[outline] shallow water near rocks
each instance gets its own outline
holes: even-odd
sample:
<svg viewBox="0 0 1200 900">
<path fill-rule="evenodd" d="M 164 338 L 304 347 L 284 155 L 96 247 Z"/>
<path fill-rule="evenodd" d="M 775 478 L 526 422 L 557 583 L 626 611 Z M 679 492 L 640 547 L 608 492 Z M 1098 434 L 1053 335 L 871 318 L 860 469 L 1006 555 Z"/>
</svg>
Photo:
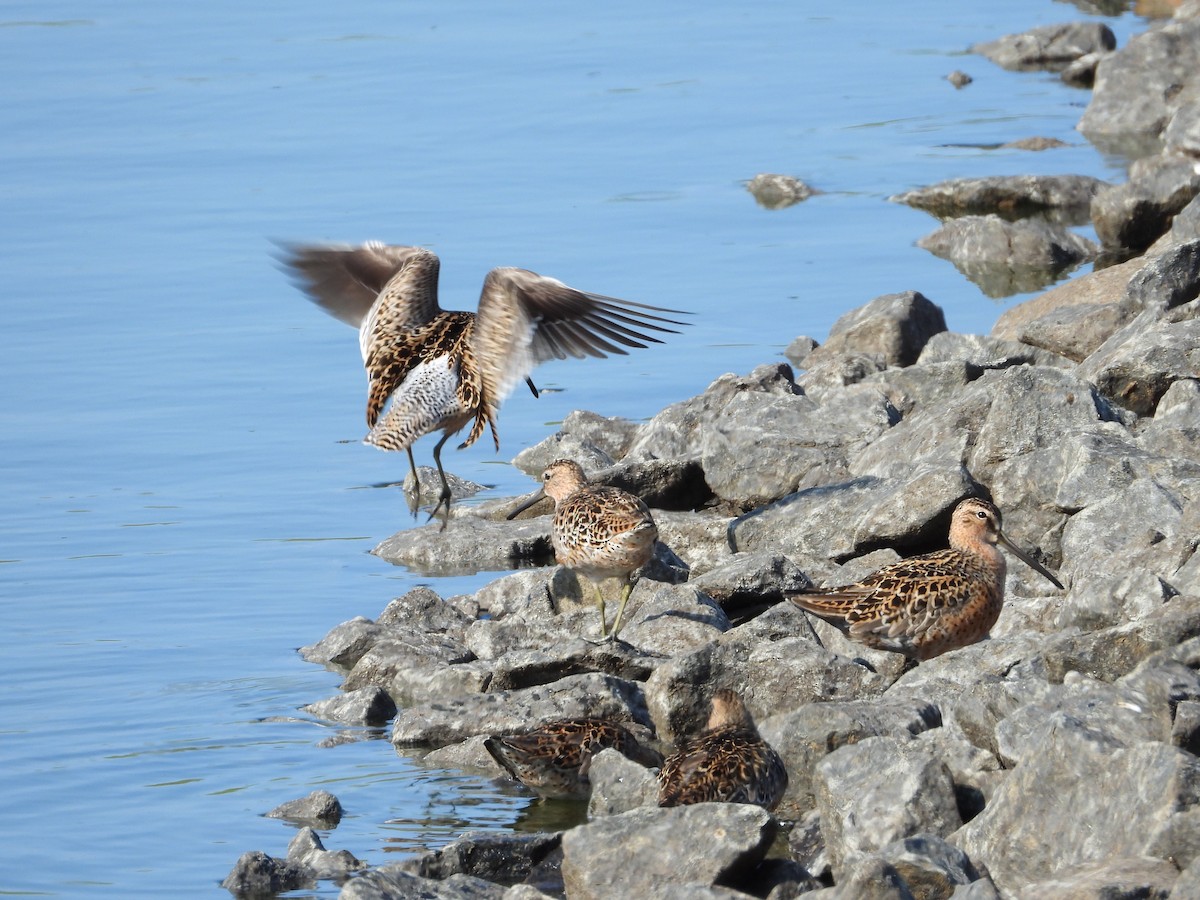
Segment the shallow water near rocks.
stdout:
<svg viewBox="0 0 1200 900">
<path fill-rule="evenodd" d="M 973 42 L 1085 16 L 1071 5 L 1048 2 L 824 5 L 610 4 L 583 12 L 563 4 L 292 3 L 285 13 L 251 4 L 50 3 L 7 5 L 0 19 L 0 194 L 7 317 L 0 333 L 0 589 L 5 609 L 0 790 L 6 799 L 0 893 L 19 896 L 225 897 L 219 882 L 246 849 L 283 856 L 294 829 L 264 812 L 320 787 L 338 795 L 348 815 L 324 842 L 378 865 L 449 841 L 466 829 L 524 830 L 559 815 L 518 788 L 472 774 L 425 767 L 374 732 L 332 729 L 297 710 L 337 691 L 338 677 L 299 659 L 294 649 L 424 583 L 446 596 L 474 591 L 496 573 L 432 579 L 389 566 L 367 551 L 412 520 L 397 489 L 406 460 L 362 446 L 364 385 L 353 332 L 306 303 L 271 264 L 272 239 L 419 242 L 441 253 L 443 305 L 473 308 L 484 273 L 496 264 L 525 266 L 597 292 L 694 312 L 693 324 L 661 345 L 618 360 L 553 363 L 537 373 L 542 399 L 517 390 L 500 415 L 501 454 L 485 444 L 445 455 L 450 470 L 493 487 L 477 499 L 528 492 L 534 483 L 507 463 L 577 407 L 639 420 L 701 391 L 717 376 L 771 361 L 800 333 L 822 339 L 838 315 L 880 294 L 916 288 L 943 307 L 951 330 L 983 333 L 1015 297 L 998 303 L 913 243 L 937 222 L 885 197 L 950 177 L 1066 172 L 1122 180 L 1122 161 L 1102 159 L 1073 129 L 1089 97 L 1045 73 L 1010 73 L 964 51 Z M 743 183 L 762 171 L 799 176 L 821 192 L 786 210 L 759 208 Z M 990 147 L 1027 136 L 1059 137 L 1071 146 L 1038 154 Z M 1122 46 L 1141 20 L 1109 19 Z M 944 80 L 956 68 L 976 79 L 960 91 Z M 336 896 L 334 884 L 303 894 Z"/>
</svg>

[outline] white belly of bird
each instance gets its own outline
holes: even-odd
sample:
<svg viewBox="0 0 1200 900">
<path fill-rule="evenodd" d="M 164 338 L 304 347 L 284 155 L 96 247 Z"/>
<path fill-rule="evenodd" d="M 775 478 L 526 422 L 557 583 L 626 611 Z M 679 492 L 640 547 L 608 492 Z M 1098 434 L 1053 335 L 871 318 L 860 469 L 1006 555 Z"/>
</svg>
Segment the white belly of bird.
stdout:
<svg viewBox="0 0 1200 900">
<path fill-rule="evenodd" d="M 472 418 L 472 412 L 464 409 L 458 397 L 458 374 L 450 356 L 443 355 L 415 367 L 392 394 L 387 410 L 364 439 L 365 443 L 387 450 L 406 450 L 421 436 L 439 430 L 454 433 Z"/>
</svg>

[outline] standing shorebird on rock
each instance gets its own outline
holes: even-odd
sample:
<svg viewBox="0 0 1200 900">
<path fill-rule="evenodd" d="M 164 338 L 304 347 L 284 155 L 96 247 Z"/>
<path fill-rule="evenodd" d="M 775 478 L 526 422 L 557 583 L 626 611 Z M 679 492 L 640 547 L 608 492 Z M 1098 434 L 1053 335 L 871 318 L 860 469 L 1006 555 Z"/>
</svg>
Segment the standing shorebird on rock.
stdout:
<svg viewBox="0 0 1200 900">
<path fill-rule="evenodd" d="M 551 538 L 558 563 L 593 581 L 600 616 L 600 638 L 609 641 L 616 640 L 622 615 L 633 586 L 631 574 L 651 559 L 658 532 L 648 507 L 638 497 L 613 486 L 590 486 L 581 467 L 572 460 L 555 460 L 544 471 L 542 489 L 506 517 L 511 519 L 547 495 L 555 502 Z M 618 610 L 610 632 L 606 624 L 605 601 L 599 582 L 609 578 L 622 578 L 623 586 Z"/>
<path fill-rule="evenodd" d="M 732 690 L 721 689 L 711 699 L 711 714 L 704 731 L 701 735 L 684 743 L 677 752 L 668 757 L 660 770 L 658 805 L 665 807 L 687 805 L 705 802 L 725 802 L 757 804 L 771 811 L 777 806 L 787 788 L 788 776 L 782 758 L 760 735 L 751 715 L 740 696 Z"/>
<path fill-rule="evenodd" d="M 1003 546 L 1061 590 L 1063 586 L 1053 574 L 1011 542 L 1001 531 L 1001 513 L 991 502 L 970 497 L 960 502 L 953 512 L 949 535 L 950 548 L 907 559 L 884 567 L 857 583 L 829 590 L 791 595 L 792 601 L 806 611 L 818 615 L 867 647 L 901 653 L 916 660 L 926 660 L 986 638 L 998 618 L 1003 605 L 1006 561 L 998 546 Z"/>
<path fill-rule="evenodd" d="M 647 767 L 662 766 L 662 757 L 658 752 L 641 744 L 628 729 L 616 723 L 597 718 L 557 719 L 524 734 L 492 735 L 485 739 L 484 746 L 497 763 L 517 780 L 544 797 L 586 797 L 590 791 L 590 766 L 593 757 L 605 748 L 614 749 L 635 762 Z"/>
<path fill-rule="evenodd" d="M 472 445 L 488 427 L 499 449 L 496 420 L 500 403 L 522 379 L 537 397 L 537 389 L 528 376 L 536 365 L 551 359 L 602 357 L 661 342 L 646 332 L 678 333 L 665 325 L 685 324 L 656 314 L 679 312 L 577 290 L 555 279 L 524 269 L 508 267 L 491 269 L 484 281 L 477 312 L 441 310 L 436 296 L 440 259 L 426 248 L 369 243 L 361 246 L 285 245 L 283 261 L 301 287 L 324 311 L 359 329 L 359 345 L 368 376 L 367 423 L 370 430 L 363 442 L 387 450 L 406 451 L 414 477 L 418 478 L 411 445 L 421 436 L 437 431 L 444 433 L 432 452 L 443 487 L 430 519 L 444 508 L 448 519 L 451 492 L 440 457 L 443 444 L 470 422 L 471 430 L 459 449 Z"/>
</svg>

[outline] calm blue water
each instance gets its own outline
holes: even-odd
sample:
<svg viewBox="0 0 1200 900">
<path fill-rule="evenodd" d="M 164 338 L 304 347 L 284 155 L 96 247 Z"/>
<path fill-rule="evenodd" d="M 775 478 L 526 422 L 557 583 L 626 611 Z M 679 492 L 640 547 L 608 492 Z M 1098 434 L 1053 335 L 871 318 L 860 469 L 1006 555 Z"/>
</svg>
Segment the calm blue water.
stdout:
<svg viewBox="0 0 1200 900">
<path fill-rule="evenodd" d="M 986 332 L 1002 307 L 912 243 L 936 223 L 884 197 L 954 176 L 1039 172 L 1122 177 L 1118 162 L 1103 160 L 1072 130 L 1088 98 L 1049 75 L 1007 73 L 963 51 L 973 42 L 1081 15 L 1048 0 L 925 4 L 609 3 L 583 11 L 564 3 L 75 3 L 40 0 L 0 8 L 0 253 L 5 315 L 0 341 L 0 593 L 4 603 L 0 743 L 0 894 L 105 897 L 223 897 L 218 883 L 245 849 L 282 855 L 293 829 L 260 814 L 320 786 L 335 792 L 350 814 L 325 841 L 377 864 L 477 827 L 510 828 L 532 814 L 528 799 L 473 776 L 418 767 L 381 740 L 343 743 L 296 708 L 335 693 L 339 680 L 294 653 L 354 614 L 376 615 L 391 598 L 422 582 L 447 595 L 473 590 L 493 576 L 424 580 L 367 555 L 375 542 L 412 523 L 395 488 L 406 461 L 361 445 L 364 385 L 353 332 L 306 304 L 269 262 L 270 238 L 426 243 L 443 255 L 443 304 L 473 308 L 484 273 L 495 265 L 523 265 L 594 291 L 697 312 L 694 328 L 628 360 L 553 364 L 538 372 L 542 400 L 518 390 L 500 417 L 501 456 L 484 445 L 446 456 L 449 469 L 512 495 L 531 486 L 506 460 L 544 437 L 574 407 L 639 419 L 702 390 L 715 376 L 773 360 L 798 333 L 822 338 L 837 315 L 882 293 L 918 288 L 945 308 L 951 329 Z M 825 193 L 780 212 L 758 208 L 742 183 L 763 170 L 797 175 Z M 1062 138 L 1074 146 L 1043 154 L 972 149 L 1035 134 Z M 977 79 L 960 92 L 943 80 L 956 67 Z M 1123 43 L 1138 20 L 1113 21 Z"/>
</svg>

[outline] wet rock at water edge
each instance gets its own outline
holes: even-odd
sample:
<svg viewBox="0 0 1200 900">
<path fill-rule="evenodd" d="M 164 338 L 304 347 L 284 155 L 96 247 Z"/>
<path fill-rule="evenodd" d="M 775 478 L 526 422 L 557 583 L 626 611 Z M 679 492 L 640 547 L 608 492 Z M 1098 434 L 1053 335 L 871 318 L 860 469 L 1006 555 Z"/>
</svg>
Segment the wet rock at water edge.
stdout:
<svg viewBox="0 0 1200 900">
<path fill-rule="evenodd" d="M 393 717 L 396 711 L 396 704 L 390 695 L 382 688 L 373 684 L 357 689 L 348 691 L 322 701 L 306 705 L 301 709 L 322 720 L 350 725 L 382 726 Z"/>
<path fill-rule="evenodd" d="M 1060 70 L 1072 62 L 1088 54 L 1110 52 L 1116 48 L 1116 39 L 1111 29 L 1103 23 L 1075 22 L 1038 27 L 1024 33 L 1008 35 L 996 40 L 974 45 L 972 51 L 983 55 L 1004 68 L 1015 70 Z"/>
<path fill-rule="evenodd" d="M 344 881 L 353 873 L 365 869 L 367 865 L 347 850 L 331 851 L 326 850 L 317 833 L 309 826 L 300 830 L 289 844 L 287 854 L 288 861 L 304 867 L 318 879 L 330 879 L 340 882 Z"/>
<path fill-rule="evenodd" d="M 1128 179 L 1125 183 L 1105 187 L 1097 192 L 1091 202 L 1090 217 L 1109 261 L 1122 261 L 1143 252 L 1170 228 L 1173 220 L 1200 192 L 1200 176 L 1194 158 L 1181 155 L 1167 155 L 1138 160 L 1131 165 Z"/>
<path fill-rule="evenodd" d="M 746 186 L 760 206 L 770 209 L 781 209 L 808 199 L 814 192 L 811 187 L 799 179 L 792 176 L 777 174 L 759 173 Z"/>
<path fill-rule="evenodd" d="M 257 898 L 316 886 L 316 876 L 304 866 L 286 859 L 273 858 L 261 851 L 251 851 L 243 854 L 221 884 L 225 888 L 236 897 Z"/>
<path fill-rule="evenodd" d="M 304 797 L 289 801 L 276 807 L 266 814 L 267 817 L 285 819 L 291 822 L 323 828 L 335 828 L 339 823 L 343 814 L 343 809 L 337 797 L 325 790 L 317 790 Z"/>
<path fill-rule="evenodd" d="M 1026 175 L 955 179 L 889 197 L 889 201 L 904 203 L 942 218 L 959 216 L 996 214 L 1010 220 L 1040 213 L 1067 224 L 1082 224 L 1088 220 L 1088 211 L 1092 198 L 1107 182 L 1088 176 L 1065 175 L 1059 176 Z"/>
<path fill-rule="evenodd" d="M 1096 255 L 1098 248 L 1093 242 L 1062 227 L 1035 218 L 1011 222 L 996 215 L 956 217 L 917 241 L 918 246 L 952 262 L 955 267 L 991 297 L 1002 297 L 1039 289 L 1053 283 L 1065 272 Z"/>
<path fill-rule="evenodd" d="M 960 70 L 955 70 L 946 76 L 947 80 L 957 89 L 960 89 L 972 83 L 974 79 L 968 74 Z"/>
</svg>

